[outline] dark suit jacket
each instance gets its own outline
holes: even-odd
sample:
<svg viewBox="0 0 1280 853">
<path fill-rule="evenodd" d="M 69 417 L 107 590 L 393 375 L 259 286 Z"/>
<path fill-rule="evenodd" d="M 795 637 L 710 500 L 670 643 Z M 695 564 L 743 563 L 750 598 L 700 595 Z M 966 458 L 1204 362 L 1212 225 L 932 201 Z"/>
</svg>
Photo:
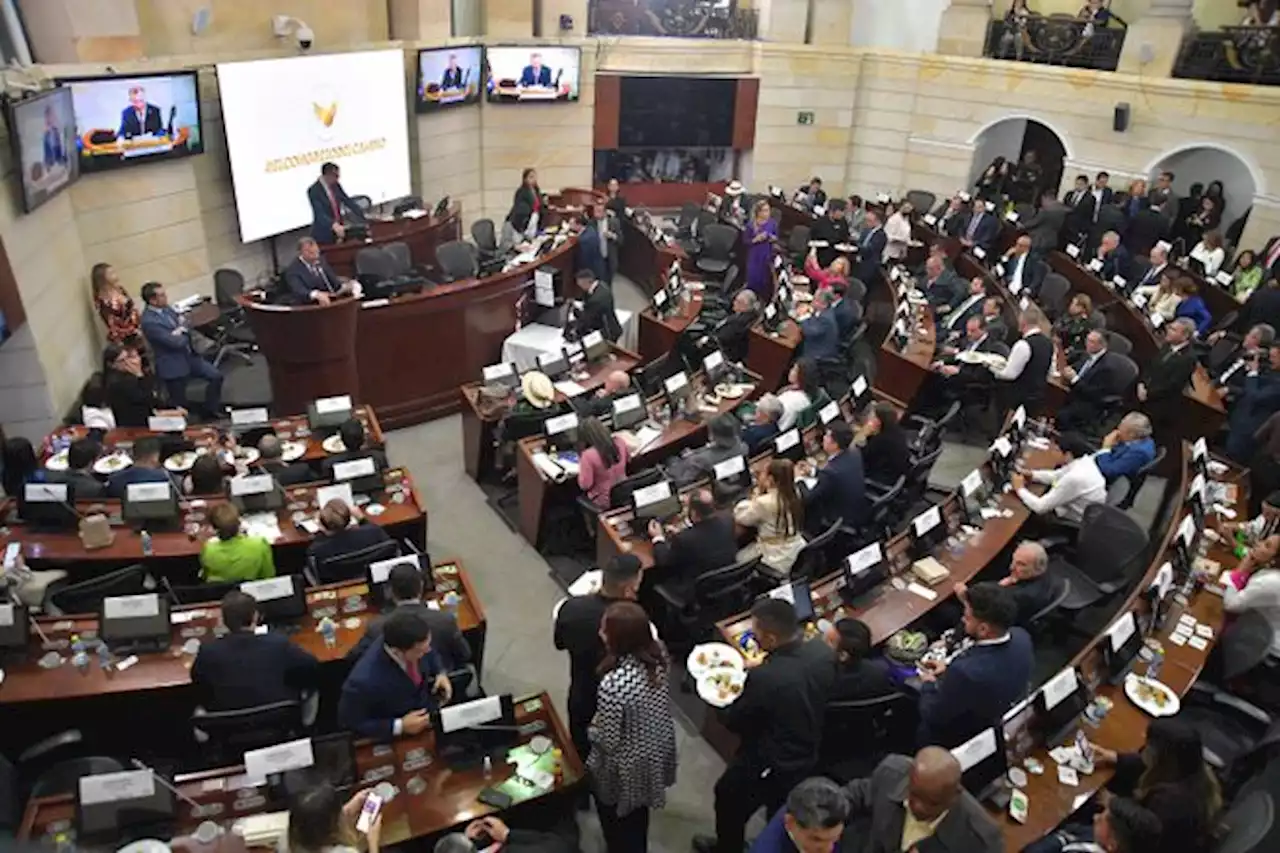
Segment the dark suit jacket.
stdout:
<svg viewBox="0 0 1280 853">
<path fill-rule="evenodd" d="M 1035 213 L 1022 223 L 1022 227 L 1031 236 L 1033 249 L 1042 252 L 1048 252 L 1058 247 L 1064 226 L 1071 211 L 1066 205 L 1054 201 Z"/>
<path fill-rule="evenodd" d="M 1086 190 L 1077 204 L 1072 205 L 1072 197 L 1074 190 L 1064 194 L 1063 203 L 1069 206 L 1065 225 L 1068 230 L 1068 240 L 1074 242 L 1077 235 L 1091 230 L 1095 208 L 1095 201 L 1091 191 Z"/>
<path fill-rule="evenodd" d="M 1007 588 L 1017 605 L 1016 624 L 1025 627 L 1030 618 L 1047 606 L 1054 598 L 1055 586 L 1052 578 L 1047 572 L 1028 580 L 1021 581 Z"/>
<path fill-rule="evenodd" d="M 520 82 L 520 86 L 552 86 L 552 80 L 551 69 L 544 65 L 535 73 L 533 65 L 523 67 Z"/>
<path fill-rule="evenodd" d="M 140 327 L 153 352 L 156 377 L 162 380 L 180 379 L 192 374 L 191 362 L 200 358 L 193 350 L 189 330 L 176 335 L 172 332 L 180 326 L 180 318 L 172 306 L 161 309 L 148 308 L 142 312 Z"/>
<path fill-rule="evenodd" d="M 981 247 L 989 253 L 993 243 L 1000 231 L 1000 224 L 995 215 L 991 213 L 983 212 L 973 240 L 974 244 Z M 959 232 L 958 237 L 967 237 L 973 218 L 976 214 L 970 212 Z"/>
<path fill-rule="evenodd" d="M 68 160 L 66 149 L 64 145 L 60 128 L 48 128 L 45 133 L 43 139 L 43 164 L 47 170 L 57 164 L 66 164 Z"/>
<path fill-rule="evenodd" d="M 444 671 L 439 654 L 433 649 L 419 660 L 418 667 L 423 679 L 416 687 L 404 670 L 390 657 L 383 643 L 372 643 L 354 666 L 343 685 L 338 707 L 338 724 L 362 737 L 390 740 L 394 735 L 394 721 L 415 710 L 435 710 L 438 704 L 432 691 L 435 676 Z"/>
<path fill-rule="evenodd" d="M 132 105 L 122 110 L 120 128 L 117 136 L 127 139 L 146 134 L 161 134 L 164 130 L 163 120 L 160 109 L 152 104 L 147 104 L 145 108 L 145 118 L 140 122 L 137 112 Z"/>
<path fill-rule="evenodd" d="M 694 580 L 706 572 L 732 565 L 737 559 L 737 546 L 732 518 L 719 513 L 678 532 L 665 541 L 653 543 L 654 568 L 662 570 L 663 582 L 669 581 L 691 589 Z"/>
<path fill-rule="evenodd" d="M 85 471 L 73 471 L 69 470 L 60 472 L 46 471 L 46 481 L 53 483 L 63 483 L 73 486 L 75 500 L 99 498 L 106 496 L 106 486 L 91 474 Z"/>
<path fill-rule="evenodd" d="M 1010 705 L 1024 694 L 1030 677 L 1034 654 L 1030 637 L 1023 628 L 1013 627 L 1006 642 L 989 645 L 975 645 L 955 657 L 937 681 L 922 683 L 920 691 L 918 745 L 939 745 L 949 748 L 959 746 L 985 728 L 996 725 Z"/>
<path fill-rule="evenodd" d="M 851 807 L 850 829 L 846 836 L 851 841 L 841 846 L 846 850 L 857 849 L 852 838 L 856 833 L 852 826 L 857 818 L 870 817 L 870 836 L 865 847 L 861 848 L 865 853 L 899 853 L 905 819 L 912 759 L 902 755 L 889 755 L 879 764 L 870 777 L 853 781 L 844 788 Z M 1003 836 L 999 828 L 986 813 L 981 804 L 969 792 L 962 792 L 944 818 L 939 822 L 932 837 L 917 845 L 921 853 L 999 853 L 1004 850 Z"/>
<path fill-rule="evenodd" d="M 1148 208 L 1141 211 L 1130 220 L 1124 238 L 1126 247 L 1136 256 L 1148 255 L 1157 242 L 1165 238 L 1168 230 L 1168 222 L 1157 208 Z"/>
<path fill-rule="evenodd" d="M 882 227 L 877 227 L 874 233 L 868 235 L 864 234 L 859 241 L 860 254 L 857 266 L 856 277 L 864 282 L 869 286 L 878 279 L 884 249 L 887 242 L 887 237 Z"/>
<path fill-rule="evenodd" d="M 321 479 L 315 470 L 308 463 L 286 463 L 280 462 L 272 464 L 259 464 L 258 468 L 264 473 L 271 474 L 280 485 L 287 488 L 303 483 L 313 482 Z"/>
<path fill-rule="evenodd" d="M 1123 235 L 1126 225 L 1126 220 L 1123 212 L 1114 205 L 1107 204 L 1097 212 L 1096 219 L 1090 237 L 1090 246 L 1095 247 L 1100 244 L 1102 235 L 1109 231 L 1113 231 L 1119 234 Z"/>
<path fill-rule="evenodd" d="M 1115 359 L 1110 352 L 1104 352 L 1086 373 L 1070 386 L 1069 401 L 1080 401 L 1095 405 L 1112 392 L 1117 376 L 1117 369 Z M 1072 365 L 1078 371 L 1088 359 L 1087 354 Z"/>
<path fill-rule="evenodd" d="M 882 661 L 862 660 L 850 665 L 837 663 L 835 677 L 828 695 L 828 702 L 865 700 L 885 696 L 897 692 Z"/>
<path fill-rule="evenodd" d="M 849 450 L 841 452 L 830 458 L 825 466 L 818 472 L 814 486 L 804 494 L 806 514 L 816 522 L 822 520 L 828 525 L 838 519 L 842 519 L 844 525 L 856 527 L 862 522 L 866 512 L 865 481 L 861 453 L 852 446 Z"/>
<path fill-rule="evenodd" d="M 208 711 L 235 710 L 299 698 L 300 691 L 315 687 L 318 681 L 319 665 L 317 660 L 283 634 L 256 635 L 249 631 L 238 631 L 204 642 L 192 664 L 191 679 L 202 695 L 201 700 Z"/>
<path fill-rule="evenodd" d="M 574 324 L 573 329 L 579 339 L 594 331 L 601 331 L 604 337 L 611 342 L 616 342 L 623 332 L 616 316 L 613 293 L 609 286 L 600 282 L 583 300 L 583 307 Z"/>
<path fill-rule="evenodd" d="M 765 449 L 766 445 L 775 439 L 779 433 L 778 427 L 776 423 L 750 424 L 742 430 L 742 439 L 747 446 L 749 455 L 753 456 Z"/>
<path fill-rule="evenodd" d="M 840 300 L 830 311 L 836 322 L 839 338 L 842 343 L 848 338 L 861 322 L 863 317 L 863 309 L 860 303 L 847 297 Z"/>
<path fill-rule="evenodd" d="M 1189 343 L 1175 354 L 1166 343 L 1161 348 L 1154 361 L 1148 365 L 1142 380 L 1146 388 L 1149 403 L 1167 400 L 1176 400 L 1182 393 L 1193 374 L 1197 361 L 1194 347 Z"/>
<path fill-rule="evenodd" d="M 911 456 L 905 431 L 897 424 L 887 424 L 882 426 L 881 431 L 869 438 L 861 450 L 861 454 L 865 469 L 865 478 L 890 486 L 901 476 L 906 474 L 911 466 Z"/>
<path fill-rule="evenodd" d="M 432 650 L 440 654 L 441 664 L 447 672 L 458 669 L 471 661 L 472 655 L 469 644 L 461 632 L 455 618 L 447 611 L 432 608 L 420 602 L 398 604 L 397 607 L 410 608 L 419 614 L 430 627 Z M 346 660 L 354 664 L 361 658 L 369 646 L 380 642 L 386 616 L 378 616 L 368 622 L 365 633 L 360 640 L 346 655 Z"/>
<path fill-rule="evenodd" d="M 335 533 L 318 536 L 312 541 L 307 550 L 308 557 L 320 562 L 362 550 L 390 539 L 386 531 L 378 525 L 366 522 Z"/>
<path fill-rule="evenodd" d="M 834 358 L 838 357 L 841 337 L 833 310 L 828 310 L 819 314 L 815 313 L 801 321 L 800 326 L 803 337 L 802 353 L 806 357 L 815 359 Z"/>
<path fill-rule="evenodd" d="M 333 188 L 334 196 L 338 210 L 336 219 L 333 205 L 330 201 L 329 195 L 321 181 L 317 180 L 308 188 L 307 192 L 313 213 L 313 223 L 311 229 L 311 237 L 321 244 L 331 244 L 337 240 L 332 226 L 343 218 L 343 209 L 350 213 L 353 221 L 364 222 L 366 217 L 359 207 L 353 203 L 340 184 L 335 184 Z"/>
<path fill-rule="evenodd" d="M 926 280 L 920 285 L 929 304 L 935 307 L 956 305 L 963 301 L 966 288 L 965 283 L 950 269 L 944 268 L 943 272 L 931 283 Z"/>
<path fill-rule="evenodd" d="M 758 313 L 753 311 L 739 313 L 735 312 L 731 313 L 719 324 L 714 333 L 717 340 L 726 357 L 731 361 L 739 363 L 746 363 L 750 329 L 758 319 Z"/>
<path fill-rule="evenodd" d="M 442 76 L 441 85 L 441 89 L 454 89 L 461 88 L 462 84 L 463 69 L 461 67 L 453 69 L 446 68 Z"/>
<path fill-rule="evenodd" d="M 608 276 L 608 258 L 606 253 L 602 253 L 600 245 L 600 236 L 596 223 L 593 219 L 578 236 L 577 261 L 579 269 L 588 269 L 595 275 L 598 280 L 605 281 Z"/>
<path fill-rule="evenodd" d="M 1103 259 L 1102 269 L 1097 273 L 1103 282 L 1111 282 L 1117 275 L 1129 280 L 1132 275 L 1132 265 L 1130 252 L 1122 245 L 1120 245 Z"/>
<path fill-rule="evenodd" d="M 1020 294 L 1028 294 L 1033 298 L 1037 297 L 1046 272 L 1046 268 L 1042 262 L 1042 255 L 1034 249 L 1028 253 L 1023 269 Z M 1004 281 L 1006 285 L 1011 284 L 1016 270 L 1017 257 L 1012 257 L 1004 263 L 1005 271 Z"/>
<path fill-rule="evenodd" d="M 810 239 L 817 241 L 827 241 L 832 245 L 827 248 L 821 248 L 816 251 L 816 257 L 819 265 L 826 269 L 840 253 L 833 246 L 842 243 L 847 244 L 851 242 L 851 236 L 848 221 L 842 216 L 834 220 L 827 214 L 815 221 L 811 230 Z"/>
<path fill-rule="evenodd" d="M 1258 255 L 1258 262 L 1264 264 L 1271 251 L 1280 237 L 1272 237 L 1265 245 L 1263 249 Z M 1264 281 L 1270 279 L 1280 279 L 1280 259 L 1278 259 L 1274 265 L 1269 269 L 1264 269 Z"/>
<path fill-rule="evenodd" d="M 1249 297 L 1241 307 L 1237 320 L 1233 328 L 1241 334 L 1246 334 L 1249 328 L 1260 323 L 1266 323 L 1280 329 L 1280 287 L 1259 286 Z"/>
<path fill-rule="evenodd" d="M 323 256 L 318 263 L 323 275 L 314 275 L 310 266 L 305 263 L 301 257 L 296 257 L 285 270 L 284 279 L 289 294 L 300 303 L 310 303 L 312 290 L 333 294 L 341 290 L 341 283 L 338 276 Z"/>
</svg>

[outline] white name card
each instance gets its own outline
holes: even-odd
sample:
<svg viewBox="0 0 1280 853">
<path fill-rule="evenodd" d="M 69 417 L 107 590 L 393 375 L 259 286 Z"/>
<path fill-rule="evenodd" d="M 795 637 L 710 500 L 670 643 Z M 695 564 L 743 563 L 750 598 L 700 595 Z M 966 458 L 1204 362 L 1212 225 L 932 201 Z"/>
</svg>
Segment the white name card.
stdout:
<svg viewBox="0 0 1280 853">
<path fill-rule="evenodd" d="M 440 709 L 441 729 L 445 733 L 488 723 L 500 718 L 502 714 L 501 696 L 493 696 Z"/>
<path fill-rule="evenodd" d="M 594 331 L 584 336 L 582 340 L 582 346 L 587 349 L 598 346 L 604 342 L 603 334 L 599 331 Z"/>
<path fill-rule="evenodd" d="M 775 442 L 775 448 L 777 452 L 783 452 L 797 445 L 800 440 L 800 434 L 798 429 L 793 428 L 778 436 Z"/>
<path fill-rule="evenodd" d="M 566 360 L 564 354 L 560 352 L 554 352 L 550 353 L 541 353 L 536 356 L 537 365 L 543 370 L 553 372 L 552 368 L 558 367 L 559 362 Z"/>
<path fill-rule="evenodd" d="M 68 488 L 66 484 L 58 483 L 25 483 L 24 488 L 24 496 L 26 501 L 30 503 L 65 503 L 68 499 Z"/>
<path fill-rule="evenodd" d="M 496 381 L 513 375 L 515 371 L 514 365 L 510 363 L 501 363 L 486 366 L 482 368 L 482 377 L 484 381 L 489 382 Z"/>
<path fill-rule="evenodd" d="M 135 595 L 104 597 L 103 602 L 103 614 L 105 618 L 114 619 L 127 619 L 153 617 L 159 615 L 160 609 L 159 595 L 152 593 Z"/>
<path fill-rule="evenodd" d="M 1164 323 L 1164 316 L 1158 313 L 1152 313 L 1149 317 L 1154 328 L 1160 328 Z"/>
<path fill-rule="evenodd" d="M 1005 219 L 1010 222 L 1015 223 L 1019 221 L 1019 217 L 1016 211 L 1011 210 L 1006 213 Z"/>
<path fill-rule="evenodd" d="M 377 469 L 375 460 L 370 456 L 337 463 L 332 466 L 334 480 L 345 481 L 363 477 L 376 475 Z"/>
<path fill-rule="evenodd" d="M 1076 670 L 1072 665 L 1063 670 L 1046 683 L 1043 689 L 1046 710 L 1054 708 L 1077 690 L 1078 684 Z"/>
<path fill-rule="evenodd" d="M 148 429 L 153 432 L 182 432 L 186 427 L 186 421 L 184 417 L 180 416 L 150 416 L 148 419 Z"/>
<path fill-rule="evenodd" d="M 420 554 L 410 554 L 404 556 L 372 562 L 369 566 L 370 579 L 375 583 L 384 583 L 388 580 L 391 570 L 400 565 L 409 565 L 419 572 L 421 572 Z"/>
<path fill-rule="evenodd" d="M 1068 244 L 1065 248 L 1067 254 L 1072 258 L 1078 258 L 1080 253 L 1080 248 L 1074 244 Z"/>
<path fill-rule="evenodd" d="M 563 415 L 548 419 L 546 422 L 546 433 L 549 435 L 555 435 L 567 432 L 578 427 L 579 423 L 576 412 Z"/>
<path fill-rule="evenodd" d="M 717 350 L 711 353 L 704 358 L 704 368 L 709 373 L 723 366 L 725 358 L 722 352 Z"/>
<path fill-rule="evenodd" d="M 739 455 L 715 464 L 713 467 L 714 474 L 717 480 L 723 480 L 734 477 L 743 473 L 746 467 L 745 462 L 745 457 Z"/>
<path fill-rule="evenodd" d="M 671 484 L 667 481 L 662 481 L 653 485 L 637 489 L 632 493 L 635 504 L 637 508 L 648 506 L 670 498 L 672 494 Z"/>
<path fill-rule="evenodd" d="M 632 394 L 625 397 L 621 398 L 615 400 L 613 406 L 615 415 L 626 413 L 640 408 L 642 404 L 640 394 Z"/>
<path fill-rule="evenodd" d="M 1087 268 L 1092 271 L 1096 272 L 1101 270 L 1104 262 L 1100 259 L 1096 258 L 1088 262 Z"/>
<path fill-rule="evenodd" d="M 324 398 L 320 398 L 315 401 L 315 408 L 318 414 L 330 414 L 344 411 L 348 411 L 353 407 L 350 395 L 341 395 Z"/>
<path fill-rule="evenodd" d="M 764 314 L 767 320 L 772 321 L 776 318 L 777 312 L 775 306 L 771 303 L 765 307 Z"/>
<path fill-rule="evenodd" d="M 1021 292 L 1022 288 L 1021 284 L 1018 282 L 1011 282 L 1008 286 L 1010 291 L 1012 295 L 1017 295 Z"/>
<path fill-rule="evenodd" d="M 143 799 L 154 796 L 156 782 L 150 770 L 132 770 L 111 773 L 82 776 L 78 781 L 80 805 L 94 805 L 131 800 Z"/>
<path fill-rule="evenodd" d="M 858 574 L 877 564 L 882 561 L 883 557 L 881 546 L 878 542 L 873 542 L 851 555 L 847 558 L 849 570 L 853 574 Z"/>
<path fill-rule="evenodd" d="M 1157 575 L 1152 584 L 1157 591 L 1160 598 L 1164 598 L 1172 587 L 1174 580 L 1174 571 L 1171 562 L 1165 562 L 1158 571 Z"/>
<path fill-rule="evenodd" d="M 935 506 L 917 516 L 912 523 L 913 529 L 917 537 L 923 536 L 931 530 L 937 527 L 942 522 L 941 507 Z"/>
<path fill-rule="evenodd" d="M 350 483 L 342 483 L 321 487 L 316 489 L 316 503 L 318 508 L 322 508 L 333 500 L 339 500 L 343 502 L 350 508 L 354 508 L 354 500 Z"/>
<path fill-rule="evenodd" d="M 957 759 L 963 773 L 995 753 L 997 746 L 997 740 L 994 728 L 989 728 L 975 736 L 965 743 L 951 750 L 952 755 Z"/>
<path fill-rule="evenodd" d="M 1145 308 L 1147 301 L 1146 297 L 1142 294 L 1138 293 L 1134 293 L 1132 297 L 1132 301 L 1135 306 L 1139 308 Z"/>
<path fill-rule="evenodd" d="M 856 376 L 851 384 L 851 389 L 855 398 L 861 397 L 868 391 L 868 383 L 863 375 Z"/>
<path fill-rule="evenodd" d="M 653 296 L 653 302 L 656 307 L 661 308 L 665 307 L 668 300 L 667 292 L 663 289 L 658 289 Z"/>
<path fill-rule="evenodd" d="M 1192 452 L 1193 460 L 1199 461 L 1204 458 L 1207 453 L 1207 445 L 1206 441 L 1203 437 L 1196 440 L 1193 444 Z"/>
<path fill-rule="evenodd" d="M 311 738 L 304 738 L 266 748 L 244 752 L 244 775 L 260 785 L 271 775 L 314 766 L 314 757 Z"/>
<path fill-rule="evenodd" d="M 664 386 L 668 394 L 674 394 L 685 388 L 688 384 L 688 376 L 682 371 L 669 377 L 664 380 Z"/>
<path fill-rule="evenodd" d="M 242 582 L 239 589 L 259 602 L 275 600 L 292 596 L 295 588 L 292 575 L 283 575 L 280 577 Z"/>
<path fill-rule="evenodd" d="M 1027 311 L 1030 307 L 1031 303 L 1029 297 L 1023 296 L 1019 303 L 1020 310 Z"/>
<path fill-rule="evenodd" d="M 931 227 L 935 225 L 937 221 L 937 217 L 932 214 L 925 214 L 923 218 L 924 223 Z"/>
<path fill-rule="evenodd" d="M 1122 275 L 1117 275 L 1113 277 L 1112 282 L 1115 286 L 1123 288 L 1127 286 L 1127 281 Z"/>
<path fill-rule="evenodd" d="M 1003 436 L 999 436 L 991 445 L 991 449 L 997 454 L 1003 458 L 1008 457 L 1011 453 L 1013 448 L 1011 443 L 1007 437 Z"/>
<path fill-rule="evenodd" d="M 0 627 L 10 627 L 14 625 L 15 621 L 15 612 L 13 604 L 0 604 Z"/>
<path fill-rule="evenodd" d="M 1112 652 L 1118 652 L 1136 631 L 1136 622 L 1132 611 L 1127 611 L 1109 627 L 1107 631 Z"/>
<path fill-rule="evenodd" d="M 828 424 L 840 417 L 839 405 L 837 401 L 832 401 L 822 408 L 818 413 L 821 421 L 824 425 Z"/>
<path fill-rule="evenodd" d="M 132 503 L 169 500 L 171 496 L 171 484 L 167 482 L 156 482 L 154 483 L 136 483 L 128 484 L 126 490 L 126 499 Z"/>
<path fill-rule="evenodd" d="M 269 411 L 265 408 L 259 407 L 257 408 L 242 409 L 232 410 L 230 417 L 232 425 L 237 426 L 248 426 L 264 424 L 269 421 Z"/>
<path fill-rule="evenodd" d="M 1195 537 L 1196 531 L 1194 515 L 1188 514 L 1180 522 L 1177 535 L 1182 541 L 1185 547 L 1189 549 Z"/>
<path fill-rule="evenodd" d="M 585 358 L 583 346 L 579 343 L 567 343 L 563 351 L 565 355 L 571 363 L 579 363 Z"/>
<path fill-rule="evenodd" d="M 1230 286 L 1232 279 L 1231 273 L 1224 271 L 1219 271 L 1215 276 L 1215 281 L 1221 285 L 1226 286 Z"/>
<path fill-rule="evenodd" d="M 1200 498 L 1203 504 L 1205 484 L 1205 479 L 1203 473 L 1197 473 L 1191 482 L 1189 490 L 1189 494 Z"/>
<path fill-rule="evenodd" d="M 899 267 L 892 267 L 890 274 L 891 281 L 897 282 L 901 278 L 902 274 L 902 269 Z"/>
<path fill-rule="evenodd" d="M 1013 424 L 1019 429 L 1022 429 L 1025 425 L 1027 417 L 1025 407 L 1020 404 L 1015 411 L 1012 420 Z"/>
<path fill-rule="evenodd" d="M 993 270 L 996 276 L 1002 277 L 1005 273 L 1005 267 L 1003 263 L 995 263 Z"/>
<path fill-rule="evenodd" d="M 977 258 L 981 260 L 986 258 L 986 251 L 980 246 L 975 245 L 972 249 L 973 253 Z"/>
<path fill-rule="evenodd" d="M 983 478 L 980 470 L 974 470 L 964 477 L 961 484 L 963 495 L 967 497 L 972 495 L 982 488 L 984 484 Z"/>
<path fill-rule="evenodd" d="M 275 484 L 272 476 L 268 474 L 259 475 L 241 476 L 233 477 L 230 482 L 230 492 L 232 496 L 243 496 L 268 493 L 274 489 Z"/>
</svg>

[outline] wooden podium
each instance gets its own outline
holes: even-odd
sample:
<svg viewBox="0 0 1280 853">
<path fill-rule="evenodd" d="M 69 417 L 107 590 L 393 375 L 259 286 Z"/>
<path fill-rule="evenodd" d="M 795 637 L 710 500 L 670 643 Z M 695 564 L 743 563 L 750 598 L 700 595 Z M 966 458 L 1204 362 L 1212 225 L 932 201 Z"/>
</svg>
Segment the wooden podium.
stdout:
<svg viewBox="0 0 1280 853">
<path fill-rule="evenodd" d="M 240 295 L 238 300 L 245 309 L 249 322 L 269 366 L 275 411 L 289 413 L 305 411 L 308 403 L 320 397 L 350 395 L 355 402 L 361 400 L 356 355 L 356 332 L 361 303 L 351 298 L 337 299 L 327 306 L 312 305 L 292 306 L 264 304 Z"/>
<path fill-rule="evenodd" d="M 356 278 L 356 256 L 360 250 L 369 247 L 381 247 L 394 242 L 405 243 L 415 264 L 435 266 L 435 249 L 440 245 L 461 238 L 460 217 L 460 204 L 455 202 L 442 216 L 427 215 L 417 218 L 369 219 L 369 238 L 360 240 L 343 240 L 333 244 L 321 246 L 321 252 L 337 274 L 347 277 Z"/>
</svg>

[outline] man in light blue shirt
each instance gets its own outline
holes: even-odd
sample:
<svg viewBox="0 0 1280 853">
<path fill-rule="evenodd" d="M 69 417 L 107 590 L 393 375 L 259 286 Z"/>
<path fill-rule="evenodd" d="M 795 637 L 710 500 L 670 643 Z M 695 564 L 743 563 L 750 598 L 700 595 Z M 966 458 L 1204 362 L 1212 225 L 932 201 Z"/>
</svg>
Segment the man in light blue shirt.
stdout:
<svg viewBox="0 0 1280 853">
<path fill-rule="evenodd" d="M 1109 484 L 1119 477 L 1131 477 L 1156 457 L 1156 445 L 1151 437 L 1152 426 L 1148 417 L 1140 412 L 1131 412 L 1123 418 L 1118 427 L 1104 438 L 1102 449 L 1095 457 L 1095 464 Z"/>
</svg>

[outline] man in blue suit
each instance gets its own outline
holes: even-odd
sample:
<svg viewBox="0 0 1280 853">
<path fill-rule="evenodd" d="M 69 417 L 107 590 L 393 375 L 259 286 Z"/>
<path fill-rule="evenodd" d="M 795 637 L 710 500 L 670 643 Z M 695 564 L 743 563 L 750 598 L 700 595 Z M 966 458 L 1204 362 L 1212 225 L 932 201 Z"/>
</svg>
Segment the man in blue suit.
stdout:
<svg viewBox="0 0 1280 853">
<path fill-rule="evenodd" d="M 1124 416 L 1117 428 L 1107 435 L 1102 442 L 1102 450 L 1095 455 L 1094 462 L 1109 484 L 1120 476 L 1132 476 L 1155 458 L 1157 451 L 1152 435 L 1152 423 L 1144 413 L 1134 411 Z"/>
<path fill-rule="evenodd" d="M 1108 231 L 1103 235 L 1095 256 L 1096 260 L 1101 261 L 1101 268 L 1094 273 L 1105 283 L 1111 283 L 1117 275 L 1128 280 L 1131 274 L 1131 259 L 1128 250 L 1121 244 L 1119 234 L 1113 231 Z"/>
<path fill-rule="evenodd" d="M 362 223 L 367 221 L 365 214 L 347 195 L 339 182 L 340 172 L 338 165 L 328 161 L 322 165 L 320 178 L 307 189 L 308 197 L 313 213 L 311 236 L 320 244 L 332 244 L 345 236 L 343 209 L 349 213 L 353 221 Z"/>
<path fill-rule="evenodd" d="M 921 662 L 918 744 L 955 748 L 983 730 L 998 724 L 1009 707 L 1024 694 L 1031 674 L 1034 652 L 1030 637 L 1021 627 L 1013 627 L 1017 617 L 1017 602 L 1010 591 L 994 582 L 983 582 L 968 590 L 961 584 L 955 590 L 964 606 L 962 625 L 967 646 L 947 662 L 934 660 Z"/>
<path fill-rule="evenodd" d="M 211 418 L 224 416 L 221 398 L 223 376 L 216 368 L 198 355 L 192 347 L 191 334 L 175 310 L 169 306 L 165 289 L 158 282 L 149 282 L 142 287 L 141 295 L 146 305 L 141 318 L 141 330 L 150 345 L 154 355 L 156 376 L 165 384 L 171 403 L 175 406 L 187 408 L 186 385 L 190 378 L 204 379 L 207 384 L 203 409 Z"/>
<path fill-rule="evenodd" d="M 61 127 L 58 122 L 57 115 L 52 105 L 45 107 L 46 130 L 43 137 L 43 164 L 46 170 L 51 169 L 57 165 L 67 165 L 68 159 Z"/>
<path fill-rule="evenodd" d="M 874 210 L 867 210 L 864 221 L 864 229 L 859 237 L 857 270 L 855 277 L 870 286 L 878 281 L 880 272 L 883 254 L 887 241 L 887 236 L 883 229 L 879 213 Z"/>
<path fill-rule="evenodd" d="M 828 455 L 828 462 L 817 473 L 815 485 L 804 492 L 805 515 L 811 529 L 820 530 L 840 519 L 845 526 L 858 527 L 863 520 L 866 509 L 864 469 L 860 453 L 853 445 L 854 436 L 852 427 L 845 420 L 837 419 L 828 426 L 823 438 L 823 449 Z"/>
<path fill-rule="evenodd" d="M 551 69 L 542 65 L 542 58 L 540 53 L 532 53 L 530 60 L 530 65 L 524 67 L 520 80 L 520 86 L 525 87 L 540 86 L 549 88 L 552 84 Z"/>
<path fill-rule="evenodd" d="M 118 136 L 126 140 L 141 135 L 156 135 L 164 132 L 160 108 L 146 101 L 145 89 L 139 86 L 129 87 L 128 94 L 130 105 L 122 111 L 121 120 Z"/>
<path fill-rule="evenodd" d="M 972 203 L 971 212 L 960 233 L 960 242 L 967 248 L 971 249 L 977 247 L 981 248 L 985 254 L 989 254 L 1000 229 L 999 223 L 995 215 L 986 211 L 986 203 L 983 199 L 975 198 Z"/>
<path fill-rule="evenodd" d="M 857 300 L 847 298 L 848 288 L 847 282 L 838 279 L 831 282 L 830 289 L 834 299 L 834 303 L 831 310 L 835 319 L 841 342 L 845 341 L 856 329 L 863 319 L 863 307 Z"/>
<path fill-rule="evenodd" d="M 831 306 L 832 295 L 829 289 L 818 290 L 812 299 L 813 313 L 799 322 L 803 338 L 803 356 L 814 359 L 838 358 L 841 337 L 834 312 Z"/>
<path fill-rule="evenodd" d="M 590 270 L 597 280 L 608 283 L 609 273 L 608 246 L 608 230 L 606 221 L 588 217 L 584 215 L 577 221 L 581 229 L 578 234 L 577 266 L 579 270 Z"/>
<path fill-rule="evenodd" d="M 343 685 L 338 708 L 339 725 L 362 736 L 386 741 L 401 736 L 416 736 L 430 725 L 430 712 L 449 701 L 452 689 L 438 653 L 431 648 L 431 632 L 428 623 L 413 608 L 397 608 L 383 624 L 382 641 L 373 643 L 353 667 Z"/>
</svg>

